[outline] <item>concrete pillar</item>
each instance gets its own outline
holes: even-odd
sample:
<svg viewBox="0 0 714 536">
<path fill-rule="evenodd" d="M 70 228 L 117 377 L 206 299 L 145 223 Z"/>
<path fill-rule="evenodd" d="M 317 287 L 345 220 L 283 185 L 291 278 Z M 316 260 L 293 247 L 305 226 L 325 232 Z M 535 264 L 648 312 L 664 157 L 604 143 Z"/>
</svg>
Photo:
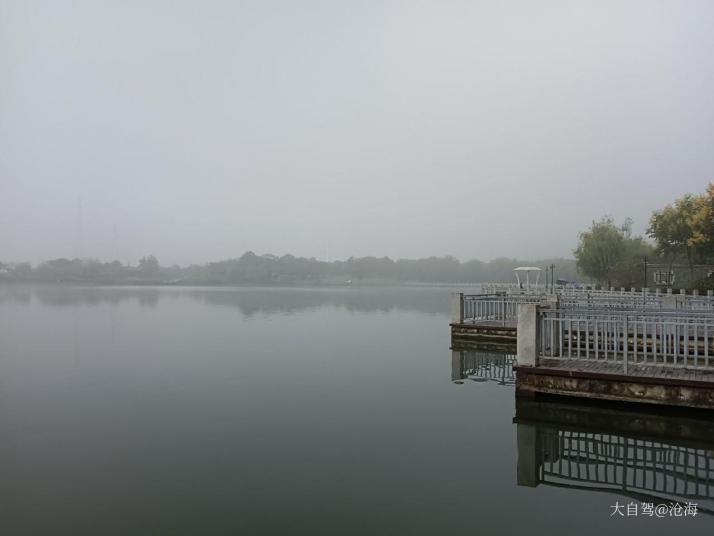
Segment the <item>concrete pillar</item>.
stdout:
<svg viewBox="0 0 714 536">
<path fill-rule="evenodd" d="M 664 296 L 663 303 L 663 307 L 667 309 L 680 309 L 685 307 L 685 296 L 678 294 L 668 294 Z"/>
<path fill-rule="evenodd" d="M 697 295 L 698 297 L 699 293 L 698 289 L 693 289 L 692 291 L 692 295 L 696 297 Z"/>
<path fill-rule="evenodd" d="M 664 309 L 676 309 L 677 307 L 677 298 L 674 294 L 669 293 L 664 296 L 662 304 Z"/>
<path fill-rule="evenodd" d="M 536 487 L 539 483 L 539 473 L 540 465 L 539 460 L 537 428 L 533 425 L 517 423 L 517 485 L 531 487 Z"/>
<path fill-rule="evenodd" d="M 685 295 L 686 293 L 686 289 L 680 289 L 680 295 Z"/>
<path fill-rule="evenodd" d="M 539 336 L 538 305 L 534 304 L 523 303 L 518 305 L 517 344 L 517 361 L 519 366 L 537 366 L 537 359 Z"/>
<path fill-rule="evenodd" d="M 464 311 L 463 304 L 463 293 L 457 292 L 451 292 L 451 322 L 454 324 L 459 324 L 463 323 L 463 315 Z"/>
<path fill-rule="evenodd" d="M 626 289 L 624 288 L 626 287 L 621 287 L 620 290 L 621 294 L 624 294 Z"/>
<path fill-rule="evenodd" d="M 669 295 L 672 295 L 672 288 L 667 288 L 666 292 L 668 296 Z"/>
<path fill-rule="evenodd" d="M 708 297 L 712 297 L 714 293 L 714 291 L 710 290 L 707 290 L 707 295 Z"/>
</svg>

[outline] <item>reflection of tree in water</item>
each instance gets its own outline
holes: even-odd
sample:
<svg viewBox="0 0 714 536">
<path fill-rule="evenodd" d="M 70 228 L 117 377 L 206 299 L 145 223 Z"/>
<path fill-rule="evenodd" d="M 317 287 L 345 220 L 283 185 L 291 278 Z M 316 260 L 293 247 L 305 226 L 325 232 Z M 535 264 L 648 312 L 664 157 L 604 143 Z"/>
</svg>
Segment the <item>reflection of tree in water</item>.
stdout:
<svg viewBox="0 0 714 536">
<path fill-rule="evenodd" d="M 189 291 L 196 298 L 211 304 L 239 308 L 247 316 L 259 313 L 271 313 L 290 314 L 305 310 L 312 310 L 328 307 L 339 307 L 351 312 L 388 312 L 394 310 L 409 310 L 432 314 L 448 313 L 449 309 L 449 293 L 447 289 L 397 288 L 300 289 L 284 289 L 278 289 L 202 290 Z"/>
<path fill-rule="evenodd" d="M 30 303 L 33 299 L 44 305 L 59 307 L 81 305 L 90 307 L 105 304 L 115 305 L 127 301 L 135 301 L 143 306 L 154 307 L 161 301 L 187 298 L 202 303 L 239 309 L 246 316 L 263 313 L 268 314 L 289 314 L 328 307 L 342 308 L 350 312 L 389 312 L 395 310 L 413 311 L 430 314 L 449 314 L 449 288 L 417 287 L 257 288 L 253 287 L 215 288 L 139 287 L 82 287 L 50 285 L 30 287 L 26 286 L 4 285 L 0 287 L 0 302 Z"/>
<path fill-rule="evenodd" d="M 516 412 L 518 451 L 518 485 L 533 487 L 541 485 L 620 494 L 640 503 L 666 504 L 696 502 L 700 513 L 714 514 L 714 423 L 708 415 L 681 411 L 666 411 L 661 408 L 645 409 L 628 407 L 624 411 L 607 405 L 517 399 Z"/>
<path fill-rule="evenodd" d="M 44 305 L 61 307 L 81 305 L 86 306 L 98 306 L 104 304 L 117 305 L 122 302 L 133 300 L 146 307 L 153 307 L 158 304 L 160 291 L 155 288 L 117 289 L 94 287 L 85 287 L 39 286 L 32 289 L 33 296 L 39 302 Z"/>
<path fill-rule="evenodd" d="M 0 303 L 14 303 L 29 304 L 32 299 L 32 290 L 28 287 L 16 285 L 0 285 Z"/>
</svg>

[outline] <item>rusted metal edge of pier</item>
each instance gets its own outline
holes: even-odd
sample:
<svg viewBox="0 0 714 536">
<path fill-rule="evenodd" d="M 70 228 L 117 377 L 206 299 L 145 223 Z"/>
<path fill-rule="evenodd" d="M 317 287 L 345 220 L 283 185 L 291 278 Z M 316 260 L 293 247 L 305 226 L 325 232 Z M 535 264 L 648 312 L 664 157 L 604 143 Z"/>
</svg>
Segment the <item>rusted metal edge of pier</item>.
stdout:
<svg viewBox="0 0 714 536">
<path fill-rule="evenodd" d="M 462 348 L 483 347 L 488 346 L 496 348 L 501 348 L 505 351 L 515 351 L 517 339 L 517 327 L 515 322 L 481 322 L 477 323 L 450 323 L 452 346 Z"/>
<path fill-rule="evenodd" d="M 539 393 L 630 402 L 671 405 L 707 409 L 714 409 L 714 371 L 680 369 L 652 366 L 633 366 L 627 375 L 623 374 L 621 364 L 613 363 L 581 363 L 542 359 L 537 366 L 515 365 L 516 377 L 516 395 L 522 397 L 532 397 Z"/>
</svg>

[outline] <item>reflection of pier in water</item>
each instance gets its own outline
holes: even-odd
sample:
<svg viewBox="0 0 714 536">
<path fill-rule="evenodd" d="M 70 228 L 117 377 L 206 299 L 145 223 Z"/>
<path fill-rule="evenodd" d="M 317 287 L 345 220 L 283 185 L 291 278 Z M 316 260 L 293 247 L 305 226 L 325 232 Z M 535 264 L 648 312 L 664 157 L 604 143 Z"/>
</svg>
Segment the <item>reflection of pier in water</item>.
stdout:
<svg viewBox="0 0 714 536">
<path fill-rule="evenodd" d="M 516 359 L 516 355 L 489 351 L 462 350 L 452 349 L 452 382 L 461 383 L 466 379 L 478 382 L 494 381 L 501 385 L 515 385 L 515 376 L 513 365 Z"/>
<path fill-rule="evenodd" d="M 635 501 L 653 503 L 698 503 L 698 512 L 714 514 L 714 422 L 708 418 L 677 415 L 660 415 L 637 410 L 624 411 L 603 407 L 517 399 L 516 415 L 518 450 L 518 485 L 535 487 L 541 484 L 568 488 L 621 494 Z"/>
</svg>

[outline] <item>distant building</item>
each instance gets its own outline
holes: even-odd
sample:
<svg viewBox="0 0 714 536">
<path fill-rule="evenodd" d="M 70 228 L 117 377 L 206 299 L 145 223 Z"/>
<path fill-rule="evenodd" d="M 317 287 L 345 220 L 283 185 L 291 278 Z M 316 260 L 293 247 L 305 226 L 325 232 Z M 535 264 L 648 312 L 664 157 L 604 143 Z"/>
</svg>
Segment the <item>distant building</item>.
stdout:
<svg viewBox="0 0 714 536">
<path fill-rule="evenodd" d="M 669 264 L 661 263 L 648 263 L 647 268 L 647 286 L 653 288 L 688 288 L 695 282 L 710 277 L 714 277 L 714 265 L 710 265 L 696 264 L 691 267 L 687 264 L 679 263 L 673 263 Z"/>
</svg>

